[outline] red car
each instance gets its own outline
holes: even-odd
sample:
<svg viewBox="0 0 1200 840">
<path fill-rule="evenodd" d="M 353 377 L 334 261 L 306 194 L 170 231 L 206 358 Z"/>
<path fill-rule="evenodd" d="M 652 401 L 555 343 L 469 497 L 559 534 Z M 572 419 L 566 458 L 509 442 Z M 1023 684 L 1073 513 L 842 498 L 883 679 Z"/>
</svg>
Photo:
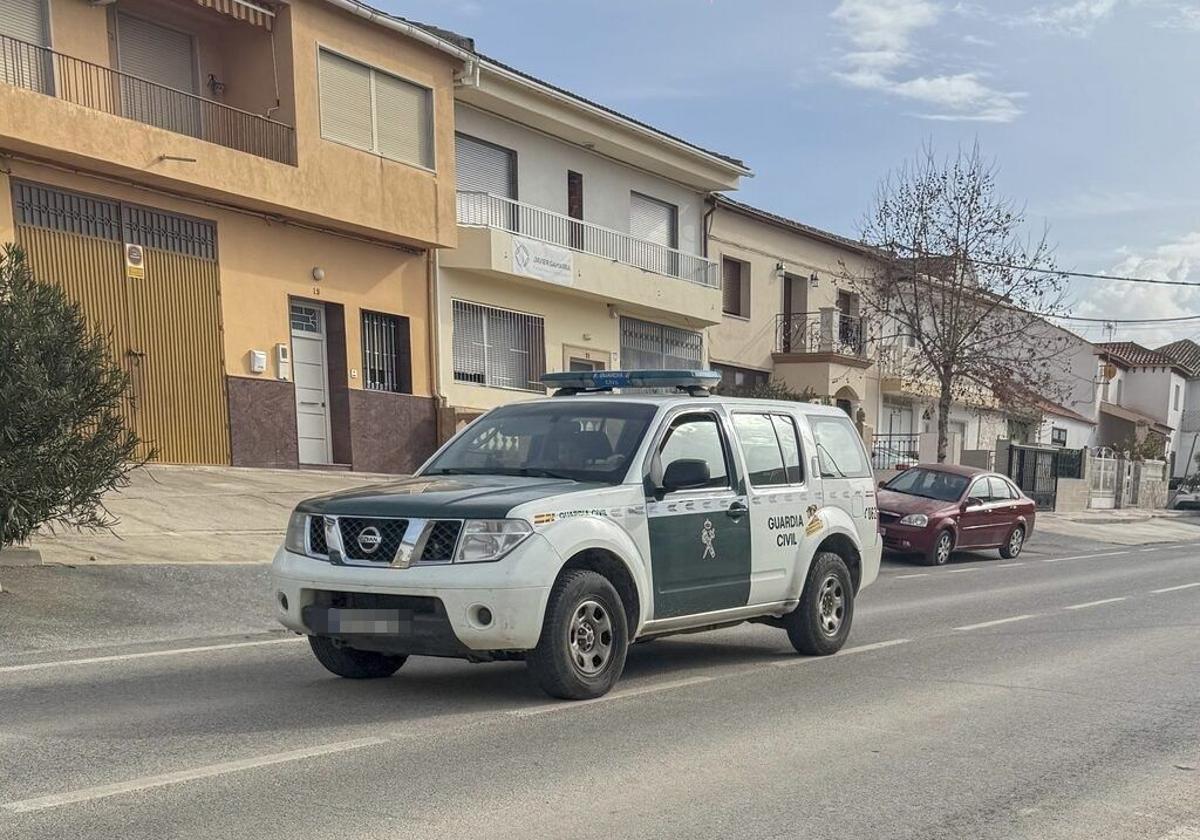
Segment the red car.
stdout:
<svg viewBox="0 0 1200 840">
<path fill-rule="evenodd" d="M 1036 505 L 1010 479 L 1002 475 L 970 467 L 935 464 L 916 466 L 904 471 L 878 489 L 879 524 L 885 550 L 897 553 L 922 555 L 928 565 L 944 565 L 955 549 L 999 549 L 1001 556 L 1007 559 L 1016 557 L 1033 531 Z"/>
</svg>

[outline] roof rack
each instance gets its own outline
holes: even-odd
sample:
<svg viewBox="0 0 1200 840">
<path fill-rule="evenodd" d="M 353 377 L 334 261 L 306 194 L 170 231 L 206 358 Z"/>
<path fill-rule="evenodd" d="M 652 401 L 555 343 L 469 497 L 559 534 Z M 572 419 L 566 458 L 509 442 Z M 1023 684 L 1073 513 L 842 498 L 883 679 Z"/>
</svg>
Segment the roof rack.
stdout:
<svg viewBox="0 0 1200 840">
<path fill-rule="evenodd" d="M 544 374 L 541 378 L 542 383 L 555 390 L 554 397 L 610 392 L 616 389 L 675 389 L 694 397 L 707 396 L 721 382 L 721 373 L 711 370 L 604 370 L 600 371 L 576 371 Z"/>
</svg>

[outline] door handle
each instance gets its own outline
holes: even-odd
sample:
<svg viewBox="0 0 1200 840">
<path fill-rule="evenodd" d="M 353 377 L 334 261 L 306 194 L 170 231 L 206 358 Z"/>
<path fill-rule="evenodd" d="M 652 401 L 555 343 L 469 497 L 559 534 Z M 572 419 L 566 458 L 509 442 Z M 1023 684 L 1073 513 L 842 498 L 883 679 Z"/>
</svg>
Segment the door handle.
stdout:
<svg viewBox="0 0 1200 840">
<path fill-rule="evenodd" d="M 726 512 L 730 518 L 737 519 L 748 513 L 748 508 L 742 501 L 734 501 L 729 507 Z"/>
</svg>

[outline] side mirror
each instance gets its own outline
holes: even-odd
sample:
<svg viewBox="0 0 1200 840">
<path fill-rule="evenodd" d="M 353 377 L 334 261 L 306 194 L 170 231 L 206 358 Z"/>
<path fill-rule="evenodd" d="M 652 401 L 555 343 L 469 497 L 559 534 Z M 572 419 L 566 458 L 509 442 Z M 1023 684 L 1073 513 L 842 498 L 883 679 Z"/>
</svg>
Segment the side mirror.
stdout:
<svg viewBox="0 0 1200 840">
<path fill-rule="evenodd" d="M 710 481 L 711 475 L 707 462 L 700 459 L 681 458 L 671 462 L 665 470 L 662 482 L 663 489 L 667 492 L 702 487 Z"/>
<path fill-rule="evenodd" d="M 982 506 L 983 500 L 977 497 L 969 497 L 961 504 L 961 509 L 965 511 L 969 509 Z"/>
</svg>

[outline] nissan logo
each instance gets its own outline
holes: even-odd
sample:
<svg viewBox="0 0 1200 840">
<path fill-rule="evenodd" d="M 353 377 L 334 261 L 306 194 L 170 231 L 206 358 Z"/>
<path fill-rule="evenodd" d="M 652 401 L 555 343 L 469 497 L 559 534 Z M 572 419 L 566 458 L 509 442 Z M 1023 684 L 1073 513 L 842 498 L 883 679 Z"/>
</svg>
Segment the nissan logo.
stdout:
<svg viewBox="0 0 1200 840">
<path fill-rule="evenodd" d="M 377 550 L 382 542 L 382 537 L 380 532 L 376 527 L 368 526 L 361 531 L 357 538 L 357 543 L 360 549 L 366 554 L 372 554 Z"/>
</svg>

